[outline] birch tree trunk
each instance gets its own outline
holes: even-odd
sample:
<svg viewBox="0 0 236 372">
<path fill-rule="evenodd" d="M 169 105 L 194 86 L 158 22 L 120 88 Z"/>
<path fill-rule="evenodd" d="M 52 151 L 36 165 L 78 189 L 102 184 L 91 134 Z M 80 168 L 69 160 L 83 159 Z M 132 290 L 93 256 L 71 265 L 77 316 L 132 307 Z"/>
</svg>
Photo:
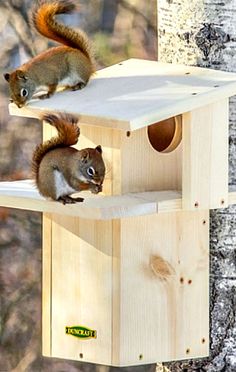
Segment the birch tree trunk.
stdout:
<svg viewBox="0 0 236 372">
<path fill-rule="evenodd" d="M 236 72 L 236 0 L 224 0 L 220 1 L 212 0 L 158 0 L 158 47 L 159 61 L 195 65 L 228 71 Z M 211 228 L 210 232 L 211 250 L 211 272 L 210 276 L 211 290 L 211 303 L 210 310 L 211 330 L 210 339 L 211 337 L 210 358 L 192 361 L 168 363 L 168 367 L 171 372 L 186 371 L 209 371 L 213 372 L 224 371 L 230 372 L 236 371 L 236 321 L 235 317 L 236 309 L 236 207 L 228 208 L 211 212 Z M 229 186 L 236 186 L 236 127 L 235 123 L 236 115 L 236 97 L 230 99 L 229 173 Z"/>
</svg>

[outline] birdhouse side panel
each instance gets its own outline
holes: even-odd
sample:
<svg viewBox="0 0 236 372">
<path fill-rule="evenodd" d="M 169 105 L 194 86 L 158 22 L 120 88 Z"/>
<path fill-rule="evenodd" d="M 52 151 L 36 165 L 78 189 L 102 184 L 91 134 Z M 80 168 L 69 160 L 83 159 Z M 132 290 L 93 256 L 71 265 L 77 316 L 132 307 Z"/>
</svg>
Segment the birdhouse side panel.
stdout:
<svg viewBox="0 0 236 372">
<path fill-rule="evenodd" d="M 209 345 L 209 318 L 208 314 L 209 298 L 209 232 L 209 214 L 207 210 L 200 212 L 182 212 L 124 219 L 120 223 L 121 234 L 120 243 L 119 270 L 116 272 L 120 274 L 119 311 L 114 318 L 113 322 L 119 322 L 120 326 L 119 330 L 120 344 L 116 345 L 117 357 L 114 364 L 122 366 L 193 358 L 207 356 Z"/>
<path fill-rule="evenodd" d="M 228 99 L 226 99 L 190 112 L 183 115 L 183 208 L 189 209 L 204 208 L 219 208 L 226 207 L 228 202 Z"/>
</svg>

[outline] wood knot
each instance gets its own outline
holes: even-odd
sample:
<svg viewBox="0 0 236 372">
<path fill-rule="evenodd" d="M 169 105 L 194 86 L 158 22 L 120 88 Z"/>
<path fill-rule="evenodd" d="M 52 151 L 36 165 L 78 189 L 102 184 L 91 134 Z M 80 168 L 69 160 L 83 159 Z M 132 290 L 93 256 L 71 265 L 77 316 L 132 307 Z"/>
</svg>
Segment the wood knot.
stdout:
<svg viewBox="0 0 236 372">
<path fill-rule="evenodd" d="M 152 271 L 160 280 L 164 281 L 168 280 L 173 276 L 175 275 L 175 271 L 171 264 L 169 263 L 161 257 L 157 255 L 153 256 L 150 257 L 150 266 L 152 270 Z"/>
</svg>

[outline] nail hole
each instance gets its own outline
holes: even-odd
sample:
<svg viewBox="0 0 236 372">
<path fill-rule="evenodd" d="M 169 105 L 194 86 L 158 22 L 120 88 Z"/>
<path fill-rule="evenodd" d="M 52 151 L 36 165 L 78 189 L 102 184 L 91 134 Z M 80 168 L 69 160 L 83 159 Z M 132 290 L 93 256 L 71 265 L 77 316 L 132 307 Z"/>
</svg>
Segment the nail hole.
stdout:
<svg viewBox="0 0 236 372">
<path fill-rule="evenodd" d="M 139 356 L 139 360 L 142 360 L 143 358 L 143 354 L 140 354 Z"/>
<path fill-rule="evenodd" d="M 189 280 L 188 281 L 189 286 L 191 283 L 192 285 L 192 280 L 191 279 Z"/>
<path fill-rule="evenodd" d="M 197 93 L 195 92 L 193 93 L 191 94 L 193 95 L 197 95 Z"/>
<path fill-rule="evenodd" d="M 119 65 L 123 65 L 123 63 L 119 63 Z"/>
<path fill-rule="evenodd" d="M 202 338 L 202 343 L 205 343 L 206 342 L 205 338 Z"/>
<path fill-rule="evenodd" d="M 184 278 L 182 276 L 180 279 L 180 283 L 183 284 L 184 282 Z"/>
<path fill-rule="evenodd" d="M 80 353 L 79 356 L 82 360 L 83 358 L 83 353 Z"/>
<path fill-rule="evenodd" d="M 206 220 L 203 220 L 203 225 L 206 225 Z"/>
<path fill-rule="evenodd" d="M 224 205 L 225 202 L 223 198 L 221 201 L 221 205 Z"/>
<path fill-rule="evenodd" d="M 190 75 L 190 72 L 186 72 L 185 75 Z"/>
<path fill-rule="evenodd" d="M 189 354 L 190 353 L 190 349 L 188 349 L 190 348 L 186 349 L 186 353 Z"/>
<path fill-rule="evenodd" d="M 195 202 L 194 206 L 197 208 L 199 205 L 199 203 L 197 202 Z"/>
<path fill-rule="evenodd" d="M 215 88 L 219 87 L 219 85 L 214 85 Z"/>
<path fill-rule="evenodd" d="M 127 131 L 126 134 L 127 137 L 130 137 L 131 133 L 130 131 Z"/>
</svg>

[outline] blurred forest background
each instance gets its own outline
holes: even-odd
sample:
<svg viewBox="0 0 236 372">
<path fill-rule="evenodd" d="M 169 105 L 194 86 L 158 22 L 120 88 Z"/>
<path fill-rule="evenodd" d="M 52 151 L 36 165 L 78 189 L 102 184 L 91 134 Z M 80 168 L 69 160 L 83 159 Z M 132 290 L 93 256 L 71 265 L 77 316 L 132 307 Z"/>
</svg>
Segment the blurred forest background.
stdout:
<svg viewBox="0 0 236 372">
<path fill-rule="evenodd" d="M 0 208 L 0 371 L 25 372 L 39 372 L 43 371 L 54 372 L 94 371 L 100 367 L 76 362 L 41 357 L 41 217 L 40 213 Z M 8 116 L 8 86 L 1 74 L 14 69 L 52 44 L 29 28 L 29 12 L 31 5 L 36 1 L 24 0 L 0 0 L 0 141 L 0 180 L 15 180 L 31 178 L 31 156 L 35 147 L 41 140 L 41 124 L 36 120 Z M 156 11 L 156 0 L 80 0 L 80 14 L 64 16 L 63 20 L 75 28 L 80 27 L 87 32 L 93 42 L 98 69 L 113 64 L 131 57 L 151 59 L 157 60 Z M 148 366 L 131 369 L 142 371 L 151 370 Z"/>
</svg>

